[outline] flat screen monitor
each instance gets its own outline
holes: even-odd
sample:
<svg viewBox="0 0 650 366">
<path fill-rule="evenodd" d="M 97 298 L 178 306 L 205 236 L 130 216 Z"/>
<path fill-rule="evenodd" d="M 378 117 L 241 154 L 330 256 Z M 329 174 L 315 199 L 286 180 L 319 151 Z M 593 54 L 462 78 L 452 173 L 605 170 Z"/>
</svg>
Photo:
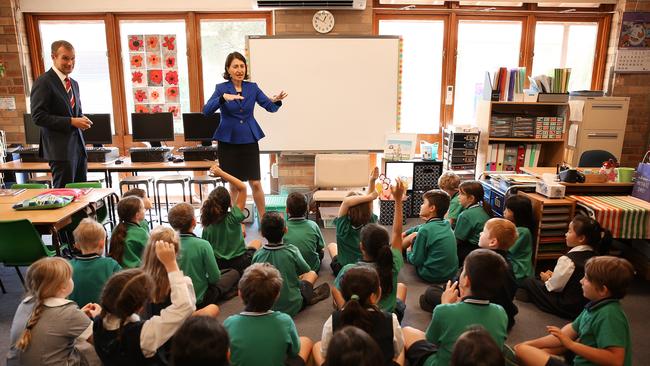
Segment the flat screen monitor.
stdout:
<svg viewBox="0 0 650 366">
<path fill-rule="evenodd" d="M 186 141 L 194 141 L 211 142 L 214 134 L 220 123 L 220 113 L 215 113 L 209 116 L 206 116 L 201 113 L 185 113 L 182 115 L 183 119 L 184 135 Z"/>
<path fill-rule="evenodd" d="M 92 121 L 93 125 L 89 128 L 83 131 L 83 136 L 86 144 L 92 144 L 96 145 L 103 144 L 112 144 L 111 118 L 110 114 L 85 114 L 86 117 Z"/>
<path fill-rule="evenodd" d="M 40 128 L 32 121 L 31 114 L 25 113 L 23 117 L 24 126 L 26 143 L 29 144 L 40 144 Z"/>
<path fill-rule="evenodd" d="M 152 142 L 173 141 L 174 139 L 173 122 L 173 113 L 132 113 L 132 137 L 134 142 Z"/>
</svg>

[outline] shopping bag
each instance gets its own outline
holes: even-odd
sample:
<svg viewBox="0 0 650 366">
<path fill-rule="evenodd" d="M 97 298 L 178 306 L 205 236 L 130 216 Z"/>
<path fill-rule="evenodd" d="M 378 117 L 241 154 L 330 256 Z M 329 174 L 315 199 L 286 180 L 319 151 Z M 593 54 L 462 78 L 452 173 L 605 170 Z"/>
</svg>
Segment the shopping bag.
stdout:
<svg viewBox="0 0 650 366">
<path fill-rule="evenodd" d="M 637 168 L 635 181 L 632 193 L 632 196 L 650 202 L 650 150 L 645 155 L 643 160 L 639 164 Z"/>
</svg>

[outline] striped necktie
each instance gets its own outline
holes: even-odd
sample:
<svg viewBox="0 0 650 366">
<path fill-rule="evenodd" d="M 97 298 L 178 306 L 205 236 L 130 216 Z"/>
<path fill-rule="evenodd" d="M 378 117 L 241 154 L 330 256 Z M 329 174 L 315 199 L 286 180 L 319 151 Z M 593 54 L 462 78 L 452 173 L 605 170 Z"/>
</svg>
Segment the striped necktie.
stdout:
<svg viewBox="0 0 650 366">
<path fill-rule="evenodd" d="M 69 78 L 67 77 L 64 79 L 65 83 L 65 87 L 67 94 L 68 95 L 71 108 L 74 108 L 75 104 L 75 100 L 71 85 L 71 82 Z"/>
</svg>

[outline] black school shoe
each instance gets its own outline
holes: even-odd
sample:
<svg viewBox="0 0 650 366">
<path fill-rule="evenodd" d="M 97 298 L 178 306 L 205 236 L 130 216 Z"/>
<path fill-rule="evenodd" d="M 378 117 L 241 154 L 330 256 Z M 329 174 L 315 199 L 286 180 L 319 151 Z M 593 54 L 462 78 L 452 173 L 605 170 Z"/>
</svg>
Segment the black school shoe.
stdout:
<svg viewBox="0 0 650 366">
<path fill-rule="evenodd" d="M 309 305 L 313 305 L 323 300 L 327 299 L 330 295 L 330 288 L 329 284 L 325 283 L 314 288 L 313 293 L 313 295 L 310 302 L 309 301 Z"/>
</svg>

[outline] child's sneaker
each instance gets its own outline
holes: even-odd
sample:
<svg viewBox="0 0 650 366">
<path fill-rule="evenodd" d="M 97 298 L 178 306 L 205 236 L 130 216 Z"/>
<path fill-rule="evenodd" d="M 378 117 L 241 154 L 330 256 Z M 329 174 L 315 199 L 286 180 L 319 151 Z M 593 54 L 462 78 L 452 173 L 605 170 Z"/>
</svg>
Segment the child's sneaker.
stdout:
<svg viewBox="0 0 650 366">
<path fill-rule="evenodd" d="M 323 300 L 328 298 L 330 294 L 330 288 L 329 284 L 325 283 L 324 283 L 315 288 L 314 287 L 313 296 L 309 304 L 313 305 Z"/>
</svg>

